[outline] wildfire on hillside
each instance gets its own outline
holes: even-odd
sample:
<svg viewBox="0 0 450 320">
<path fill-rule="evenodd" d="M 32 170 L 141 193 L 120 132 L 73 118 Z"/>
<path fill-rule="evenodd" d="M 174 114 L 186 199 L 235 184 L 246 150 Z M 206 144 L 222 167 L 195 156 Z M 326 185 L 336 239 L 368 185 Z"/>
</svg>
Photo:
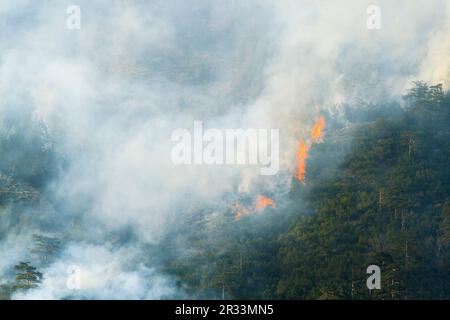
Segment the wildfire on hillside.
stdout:
<svg viewBox="0 0 450 320">
<path fill-rule="evenodd" d="M 254 206 L 249 208 L 242 205 L 239 201 L 235 203 L 232 207 L 232 210 L 234 214 L 235 220 L 239 220 L 243 217 L 249 215 L 259 212 L 263 211 L 265 208 L 269 206 L 275 209 L 276 208 L 276 204 L 274 200 L 270 198 L 263 195 L 259 195 L 256 200 Z"/>
<path fill-rule="evenodd" d="M 310 141 L 306 141 L 303 139 L 300 140 L 298 148 L 296 154 L 296 160 L 297 168 L 295 176 L 297 180 L 304 182 L 305 178 L 306 170 L 306 160 L 308 157 L 308 153 L 311 148 L 313 144 L 322 142 L 323 138 L 323 131 L 325 127 L 325 120 L 321 115 L 314 125 L 310 133 Z"/>
</svg>

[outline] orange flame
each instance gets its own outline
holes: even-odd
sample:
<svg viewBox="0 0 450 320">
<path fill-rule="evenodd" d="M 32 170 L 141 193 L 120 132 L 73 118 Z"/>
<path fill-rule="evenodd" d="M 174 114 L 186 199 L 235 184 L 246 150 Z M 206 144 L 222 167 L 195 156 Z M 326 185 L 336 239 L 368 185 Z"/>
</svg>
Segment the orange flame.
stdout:
<svg viewBox="0 0 450 320">
<path fill-rule="evenodd" d="M 260 211 L 267 207 L 268 206 L 270 206 L 275 209 L 276 207 L 276 205 L 273 199 L 260 195 L 259 197 L 258 195 L 257 201 L 255 206 L 256 210 Z"/>
<path fill-rule="evenodd" d="M 310 148 L 308 145 L 306 145 L 304 140 L 302 139 L 300 142 L 296 155 L 297 163 L 297 170 L 296 177 L 299 181 L 303 181 L 305 179 L 306 165 L 306 160 L 308 157 L 308 152 Z"/>
<path fill-rule="evenodd" d="M 313 143 L 321 142 L 323 137 L 323 130 L 325 126 L 325 119 L 321 116 L 320 116 L 312 129 L 310 135 L 311 138 Z"/>
<path fill-rule="evenodd" d="M 268 206 L 270 206 L 275 209 L 276 208 L 276 204 L 274 200 L 265 196 L 261 195 L 259 195 L 256 200 L 255 207 L 254 209 L 245 207 L 238 201 L 231 208 L 235 215 L 234 216 L 235 220 L 240 220 L 242 217 L 253 214 L 257 211 L 261 211 Z"/>
<path fill-rule="evenodd" d="M 237 202 L 232 206 L 232 210 L 235 214 L 235 220 L 239 220 L 244 216 L 251 214 L 252 213 L 239 202 Z"/>
<path fill-rule="evenodd" d="M 324 117 L 320 116 L 317 121 L 314 125 L 310 133 L 310 138 L 311 138 L 310 142 L 306 143 L 304 139 L 301 139 L 296 155 L 297 165 L 297 171 L 295 177 L 300 181 L 304 181 L 305 177 L 306 169 L 306 160 L 308 157 L 308 153 L 313 143 L 317 143 L 322 141 L 323 137 L 323 131 L 325 127 L 325 121 Z"/>
</svg>

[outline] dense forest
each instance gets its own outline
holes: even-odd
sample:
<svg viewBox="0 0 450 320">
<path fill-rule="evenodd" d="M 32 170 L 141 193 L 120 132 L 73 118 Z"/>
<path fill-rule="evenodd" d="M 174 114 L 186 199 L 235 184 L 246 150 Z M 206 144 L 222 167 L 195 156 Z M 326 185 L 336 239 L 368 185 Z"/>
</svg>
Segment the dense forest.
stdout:
<svg viewBox="0 0 450 320">
<path fill-rule="evenodd" d="M 384 105 L 342 106 L 325 114 L 327 128 L 323 142 L 314 146 L 307 161 L 308 168 L 304 183 L 292 178 L 290 192 L 275 205 L 267 207 L 261 212 L 236 219 L 233 208 L 219 208 L 206 204 L 182 213 L 168 223 L 168 229 L 161 241 L 146 246 L 147 256 L 142 258 L 146 263 L 175 278 L 180 293 L 168 298 L 249 299 L 450 299 L 450 95 L 444 92 L 441 85 L 432 86 L 417 81 L 400 102 L 388 102 Z M 44 197 L 45 187 L 64 165 L 63 157 L 54 152 L 46 131 L 38 124 L 31 126 L 7 118 L 1 131 L 0 148 L 3 156 L 0 162 L 0 242 L 8 232 L 29 228 L 51 230 L 44 217 L 54 216 L 53 223 L 57 222 L 56 205 Z M 62 246 L 74 237 L 74 232 L 69 232 L 58 238 L 36 233 L 32 235 L 27 261 L 17 261 L 13 270 L 6 272 L 0 282 L 0 299 L 9 299 L 14 292 L 38 287 L 45 275 L 40 272 L 57 257 Z M 367 290 L 367 267 L 372 264 L 381 266 L 381 290 Z M 40 215 L 43 219 L 33 219 L 33 215 Z"/>
<path fill-rule="evenodd" d="M 341 108 L 340 117 L 326 115 L 331 125 L 323 142 L 311 150 L 305 184 L 293 180 L 289 199 L 275 208 L 268 206 L 262 214 L 246 216 L 236 222 L 231 212 L 217 217 L 212 224 L 206 208 L 203 216 L 191 217 L 181 221 L 166 238 L 164 250 L 171 253 L 163 263 L 165 270 L 179 278 L 179 285 L 195 298 L 268 299 L 372 299 L 450 298 L 450 97 L 444 93 L 440 85 L 431 86 L 418 81 L 404 98 L 404 105 L 389 103 L 385 105 Z M 368 290 L 366 286 L 367 268 L 371 263 L 381 267 L 381 290 Z M 186 243 L 188 248 L 180 247 L 178 243 Z"/>
</svg>

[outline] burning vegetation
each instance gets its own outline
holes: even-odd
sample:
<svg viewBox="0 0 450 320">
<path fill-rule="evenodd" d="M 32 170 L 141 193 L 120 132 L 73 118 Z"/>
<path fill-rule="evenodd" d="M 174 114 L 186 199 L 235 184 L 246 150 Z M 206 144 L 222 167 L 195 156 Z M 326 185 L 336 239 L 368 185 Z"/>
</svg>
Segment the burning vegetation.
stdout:
<svg viewBox="0 0 450 320">
<path fill-rule="evenodd" d="M 299 146 L 296 153 L 297 169 L 295 176 L 297 180 L 304 182 L 306 171 L 306 160 L 308 157 L 308 153 L 310 149 L 314 143 L 319 143 L 323 141 L 323 131 L 325 127 L 325 119 L 321 116 L 320 116 L 313 127 L 310 133 L 310 141 L 307 142 L 303 139 L 300 140 Z"/>
<path fill-rule="evenodd" d="M 310 148 L 307 144 L 306 144 L 304 139 L 300 139 L 300 143 L 296 154 L 297 166 L 296 178 L 300 181 L 304 181 L 305 177 L 306 169 L 306 160 L 308 156 L 308 152 Z"/>
<path fill-rule="evenodd" d="M 320 116 L 315 124 L 312 129 L 310 135 L 312 142 L 313 143 L 317 143 L 322 142 L 323 136 L 323 131 L 325 127 L 325 119 L 321 116 Z"/>
<path fill-rule="evenodd" d="M 273 199 L 272 199 L 262 195 L 258 196 L 255 208 L 257 211 L 261 211 L 267 207 L 268 206 L 270 206 L 275 209 L 276 207 L 276 205 Z"/>
<path fill-rule="evenodd" d="M 241 202 L 237 202 L 232 206 L 232 210 L 234 214 L 235 220 L 239 220 L 243 217 L 249 215 L 259 212 L 263 211 L 266 207 L 270 206 L 274 209 L 276 208 L 276 204 L 274 200 L 270 198 L 263 195 L 259 195 L 256 199 L 255 204 L 251 207 L 245 207 Z"/>
<path fill-rule="evenodd" d="M 325 121 L 324 117 L 320 116 L 315 123 L 310 132 L 309 140 L 301 139 L 296 153 L 296 169 L 295 178 L 300 181 L 304 182 L 306 171 L 306 161 L 308 157 L 308 153 L 313 144 L 323 142 L 323 133 L 325 126 Z M 259 195 L 254 202 L 253 206 L 245 206 L 239 201 L 233 204 L 231 208 L 234 214 L 235 220 L 239 220 L 243 217 L 249 215 L 262 211 L 269 206 L 274 209 L 276 208 L 276 204 L 274 200 L 264 195 Z"/>
</svg>

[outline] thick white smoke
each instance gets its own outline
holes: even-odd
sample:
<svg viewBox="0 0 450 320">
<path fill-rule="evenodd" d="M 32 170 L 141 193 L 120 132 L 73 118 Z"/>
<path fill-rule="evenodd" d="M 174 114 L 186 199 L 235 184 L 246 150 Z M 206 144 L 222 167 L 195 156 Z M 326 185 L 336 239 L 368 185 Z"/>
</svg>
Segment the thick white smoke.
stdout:
<svg viewBox="0 0 450 320">
<path fill-rule="evenodd" d="M 174 293 L 173 284 L 165 277 L 159 275 L 136 260 L 137 254 L 134 247 L 126 247 L 118 249 L 112 249 L 107 246 L 79 245 L 69 245 L 62 254 L 60 259 L 48 268 L 43 270 L 45 277 L 42 284 L 37 288 L 15 294 L 14 299 L 63 299 L 68 297 L 73 298 L 98 299 L 157 299 Z"/>
</svg>

